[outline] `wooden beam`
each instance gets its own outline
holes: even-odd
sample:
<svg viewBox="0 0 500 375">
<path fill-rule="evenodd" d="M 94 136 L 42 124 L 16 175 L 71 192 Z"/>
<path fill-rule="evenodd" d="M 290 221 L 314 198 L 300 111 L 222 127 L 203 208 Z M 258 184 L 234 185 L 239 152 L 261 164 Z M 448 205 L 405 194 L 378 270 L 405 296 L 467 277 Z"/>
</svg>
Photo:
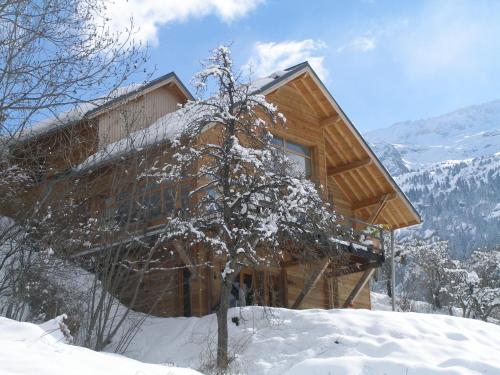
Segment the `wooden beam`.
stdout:
<svg viewBox="0 0 500 375">
<path fill-rule="evenodd" d="M 365 264 L 357 263 L 351 263 L 351 264 L 344 266 L 340 267 L 336 267 L 334 271 L 331 274 L 332 278 L 333 277 L 345 276 L 351 274 L 365 271 L 376 266 L 372 263 L 363 263 Z M 351 261 L 355 262 L 352 258 Z M 340 303 L 337 305 L 340 306 Z"/>
<path fill-rule="evenodd" d="M 329 112 L 327 107 L 325 107 L 324 103 L 323 105 L 320 98 L 318 98 L 313 87 L 311 87 L 310 82 L 314 82 L 309 78 L 309 74 L 307 74 L 302 80 L 302 81 L 304 85 L 315 99 L 315 101 L 320 108 L 321 108 L 323 112 L 327 117 Z"/>
<path fill-rule="evenodd" d="M 336 114 L 320 121 L 320 126 L 323 128 L 331 126 L 335 126 L 341 119 L 341 117 L 337 114 Z"/>
<path fill-rule="evenodd" d="M 378 197 L 374 197 L 359 201 L 352 204 L 352 209 L 354 210 L 358 210 L 372 206 L 378 204 L 380 201 L 381 196 L 376 196 Z M 397 198 L 397 196 L 396 192 L 389 192 L 391 193 L 386 193 L 383 195 L 388 197 L 387 198 L 386 202 L 393 200 Z"/>
<path fill-rule="evenodd" d="M 288 308 L 288 282 L 287 273 L 286 269 L 282 269 L 281 272 L 281 277 L 280 277 L 282 284 L 282 302 L 284 307 L 287 308 Z"/>
<path fill-rule="evenodd" d="M 293 309 L 299 308 L 303 301 L 314 287 L 317 283 L 330 263 L 330 258 L 325 258 L 318 266 L 311 275 L 305 283 L 304 287 L 299 294 L 294 302 L 291 307 Z"/>
<path fill-rule="evenodd" d="M 313 98 L 309 99 L 303 91 L 306 89 L 302 89 L 298 86 L 300 85 L 304 86 L 303 85 L 301 80 L 296 80 L 291 83 L 292 86 L 298 91 L 300 96 L 305 102 L 309 108 L 319 116 L 321 116 L 321 113 L 318 113 L 318 109 L 316 108 L 315 107 L 314 100 Z"/>
<path fill-rule="evenodd" d="M 335 307 L 334 304 L 334 300 L 333 293 L 334 295 L 333 286 L 333 279 L 332 277 L 328 277 L 327 279 L 328 291 L 328 308 L 331 309 Z"/>
<path fill-rule="evenodd" d="M 377 219 L 380 214 L 384 208 L 388 200 L 389 196 L 389 194 L 385 194 L 380 200 L 379 204 L 378 204 L 367 222 L 370 224 L 373 224 Z"/>
<path fill-rule="evenodd" d="M 339 175 L 347 172 L 350 171 L 368 166 L 372 163 L 372 159 L 371 158 L 367 158 L 365 159 L 359 160 L 345 164 L 335 167 L 329 167 L 327 170 L 327 175 L 330 176 Z"/>
<path fill-rule="evenodd" d="M 326 128 L 322 128 L 324 129 L 324 133 L 327 137 L 325 138 L 332 148 L 333 151 L 338 155 L 339 155 L 342 160 L 342 162 L 347 163 L 349 159 L 344 152 L 342 147 L 339 143 L 334 134 L 331 133 L 332 129 L 327 127 Z"/>
<path fill-rule="evenodd" d="M 336 277 L 332 277 L 333 283 L 333 293 L 334 308 L 338 308 L 340 307 L 339 296 L 339 285 L 338 278 Z"/>
<path fill-rule="evenodd" d="M 199 277 L 198 269 L 195 266 L 191 258 L 187 253 L 183 245 L 180 241 L 175 241 L 174 244 L 174 248 L 178 254 L 182 261 L 188 268 L 192 274 L 192 277 L 196 277 L 195 278 Z"/>
<path fill-rule="evenodd" d="M 354 288 L 344 303 L 343 307 L 345 308 L 350 307 L 352 303 L 354 303 L 356 299 L 359 295 L 364 286 L 365 286 L 372 276 L 375 271 L 375 268 L 371 268 L 367 270 L 363 273 L 363 274 Z"/>
</svg>

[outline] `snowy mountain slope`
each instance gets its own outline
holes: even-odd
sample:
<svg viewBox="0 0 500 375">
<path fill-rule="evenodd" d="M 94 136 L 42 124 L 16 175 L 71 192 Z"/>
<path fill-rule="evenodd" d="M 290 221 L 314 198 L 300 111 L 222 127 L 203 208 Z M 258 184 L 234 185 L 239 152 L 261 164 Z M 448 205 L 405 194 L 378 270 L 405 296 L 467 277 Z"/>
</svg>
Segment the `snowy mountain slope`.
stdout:
<svg viewBox="0 0 500 375">
<path fill-rule="evenodd" d="M 100 353 L 84 348 L 67 344 L 62 341 L 62 336 L 52 320 L 39 326 L 31 323 L 24 323 L 0 317 L 0 374 L 5 375 L 90 375 L 108 375 L 112 374 L 135 375 L 200 375 L 196 371 L 184 368 L 169 367 L 144 363 L 115 354 Z"/>
<path fill-rule="evenodd" d="M 380 154 L 382 149 L 388 144 L 393 146 L 401 156 L 401 158 L 410 169 L 416 169 L 429 164 L 447 160 L 460 160 L 489 155 L 500 151 L 500 99 L 489 103 L 468 107 L 440 116 L 422 120 L 396 123 L 388 128 L 371 131 L 365 134 L 365 138 L 374 146 L 374 150 Z"/>
<path fill-rule="evenodd" d="M 453 252 L 458 256 L 467 255 L 478 247 L 493 247 L 500 244 L 500 100 L 485 104 L 469 107 L 431 119 L 398 123 L 388 128 L 370 132 L 365 135 L 374 150 L 422 215 L 423 224 L 404 233 L 430 239 L 437 237 L 449 241 Z"/>
<path fill-rule="evenodd" d="M 243 374 L 372 374 L 491 374 L 500 373 L 500 327 L 480 321 L 440 315 L 360 310 L 294 310 L 271 308 L 247 307 L 242 309 L 231 309 L 229 316 L 239 318 L 240 325 L 229 322 L 230 350 L 236 351 L 232 368 L 233 372 Z M 201 367 L 214 355 L 209 349 L 215 350 L 216 330 L 216 319 L 214 314 L 200 318 L 149 318 L 135 337 L 126 355 L 151 363 L 172 363 L 179 366 Z"/>
<path fill-rule="evenodd" d="M 456 162 L 438 163 L 423 169 L 402 174 L 396 177 L 397 182 L 422 214 L 423 224 L 415 229 L 422 233 L 428 238 L 435 236 L 448 240 L 456 255 L 467 255 L 474 249 L 480 247 L 491 248 L 500 244 L 500 216 L 497 211 L 500 206 L 500 152 L 494 155 Z"/>
</svg>

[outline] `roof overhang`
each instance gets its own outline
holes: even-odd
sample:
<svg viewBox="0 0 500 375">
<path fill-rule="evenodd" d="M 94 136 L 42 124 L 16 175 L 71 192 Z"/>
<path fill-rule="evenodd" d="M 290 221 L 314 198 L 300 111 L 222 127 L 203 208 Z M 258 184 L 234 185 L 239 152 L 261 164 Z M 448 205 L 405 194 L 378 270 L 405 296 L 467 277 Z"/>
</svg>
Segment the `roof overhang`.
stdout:
<svg viewBox="0 0 500 375">
<path fill-rule="evenodd" d="M 107 101 L 103 104 L 96 107 L 82 114 L 78 119 L 65 122 L 55 122 L 54 125 L 43 131 L 29 131 L 36 128 L 36 123 L 33 128 L 26 129 L 26 135 L 21 135 L 18 141 L 22 143 L 46 136 L 62 129 L 70 127 L 95 118 L 117 107 L 137 98 L 162 87 L 172 85 L 188 100 L 194 100 L 194 97 L 174 72 L 170 72 L 151 81 L 141 86 L 134 90 Z"/>
<path fill-rule="evenodd" d="M 100 106 L 86 113 L 85 118 L 90 119 L 95 118 L 102 114 L 107 112 L 136 98 L 163 87 L 171 85 L 175 86 L 185 97 L 188 100 L 194 100 L 193 96 L 174 72 L 171 72 L 153 80 L 135 90 L 111 100 Z"/>
<path fill-rule="evenodd" d="M 404 193 L 358 131 L 352 122 L 348 117 L 309 64 L 305 62 L 288 69 L 288 72 L 261 88 L 259 92 L 266 96 L 274 92 L 283 86 L 288 84 L 301 76 L 308 75 L 315 83 L 328 102 L 345 124 L 360 146 L 369 157 L 373 165 L 379 170 L 386 180 L 394 190 L 397 199 L 401 201 L 412 218 L 412 219 L 404 224 L 396 225 L 393 229 L 405 227 L 418 224 L 422 221 L 420 215 Z"/>
</svg>

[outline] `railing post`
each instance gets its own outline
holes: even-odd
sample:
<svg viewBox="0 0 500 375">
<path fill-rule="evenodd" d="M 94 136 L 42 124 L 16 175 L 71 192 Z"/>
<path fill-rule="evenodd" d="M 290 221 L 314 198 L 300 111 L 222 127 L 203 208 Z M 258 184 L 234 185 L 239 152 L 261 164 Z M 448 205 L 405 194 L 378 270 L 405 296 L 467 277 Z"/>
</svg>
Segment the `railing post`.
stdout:
<svg viewBox="0 0 500 375">
<path fill-rule="evenodd" d="M 384 229 L 382 228 L 380 228 L 379 233 L 381 247 L 380 251 L 382 255 L 385 255 L 385 246 L 384 233 Z"/>
<path fill-rule="evenodd" d="M 391 229 L 391 245 L 390 243 L 391 251 L 391 286 L 392 306 L 392 311 L 395 311 L 395 270 L 394 249 L 394 230 Z"/>
</svg>

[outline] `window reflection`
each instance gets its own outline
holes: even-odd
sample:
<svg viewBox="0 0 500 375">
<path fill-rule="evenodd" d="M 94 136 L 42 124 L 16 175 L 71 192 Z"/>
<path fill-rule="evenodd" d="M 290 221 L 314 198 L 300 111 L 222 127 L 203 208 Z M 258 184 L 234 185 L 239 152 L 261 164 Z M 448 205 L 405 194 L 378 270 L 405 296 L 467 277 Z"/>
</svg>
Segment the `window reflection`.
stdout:
<svg viewBox="0 0 500 375">
<path fill-rule="evenodd" d="M 312 173 L 312 165 L 311 148 L 306 146 L 301 145 L 284 139 L 283 138 L 274 136 L 272 142 L 273 144 L 282 149 L 291 162 L 293 168 L 295 172 L 301 174 L 307 178 L 310 178 Z"/>
</svg>

